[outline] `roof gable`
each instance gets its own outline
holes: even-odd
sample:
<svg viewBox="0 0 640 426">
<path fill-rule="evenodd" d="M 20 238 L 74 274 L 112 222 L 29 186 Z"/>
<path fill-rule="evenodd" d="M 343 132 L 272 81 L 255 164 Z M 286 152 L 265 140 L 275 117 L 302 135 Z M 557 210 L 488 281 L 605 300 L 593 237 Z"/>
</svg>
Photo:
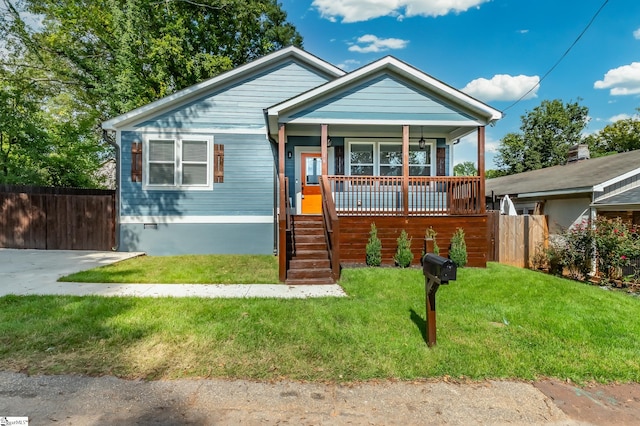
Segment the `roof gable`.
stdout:
<svg viewBox="0 0 640 426">
<path fill-rule="evenodd" d="M 364 81 L 357 81 L 353 87 L 347 88 L 324 100 L 310 105 L 295 113 L 279 117 L 281 122 L 295 121 L 301 119 L 312 121 L 316 119 L 320 121 L 338 117 L 351 122 L 362 120 L 374 120 L 378 122 L 386 120 L 403 122 L 428 121 L 449 122 L 474 121 L 474 117 L 465 112 L 412 84 L 392 74 L 382 73 Z"/>
<path fill-rule="evenodd" d="M 374 120 L 379 124 L 384 113 L 395 108 L 403 114 L 400 118 L 404 124 L 430 125 L 435 122 L 442 123 L 465 121 L 473 122 L 475 126 L 489 124 L 501 118 L 502 113 L 391 56 L 387 56 L 375 62 L 293 98 L 268 108 L 269 124 L 271 129 L 277 128 L 278 121 L 295 120 L 299 122 L 305 119 L 311 123 L 320 120 L 328 124 L 339 121 L 340 112 L 351 108 L 351 112 L 344 119 L 356 119 L 353 102 L 366 100 L 367 96 L 376 96 L 374 89 L 379 89 L 374 104 L 369 98 L 369 108 L 359 111 L 370 120 Z M 385 118 L 389 123 L 393 122 L 393 114 Z M 380 97 L 386 91 L 388 96 Z M 436 114 L 429 117 L 429 112 Z M 358 107 L 364 106 L 360 101 Z M 412 109 L 416 115 L 412 115 Z"/>
<path fill-rule="evenodd" d="M 345 74 L 342 70 L 294 46 L 290 47 L 280 50 L 207 80 L 174 93 L 170 95 L 102 123 L 103 130 L 112 130 L 134 125 L 150 119 L 156 115 L 161 114 L 191 102 L 223 88 L 234 84 L 253 75 L 259 74 L 267 69 L 275 67 L 282 63 L 293 61 L 300 63 L 331 80 Z"/>
</svg>

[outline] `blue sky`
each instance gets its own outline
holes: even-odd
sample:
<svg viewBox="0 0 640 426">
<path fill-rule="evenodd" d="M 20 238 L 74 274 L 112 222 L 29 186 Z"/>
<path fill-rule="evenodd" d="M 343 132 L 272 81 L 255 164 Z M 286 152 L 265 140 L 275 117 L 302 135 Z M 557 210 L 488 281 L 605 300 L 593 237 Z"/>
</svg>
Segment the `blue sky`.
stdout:
<svg viewBox="0 0 640 426">
<path fill-rule="evenodd" d="M 487 168 L 495 168 L 493 157 L 500 140 L 506 133 L 519 131 L 520 117 L 537 106 L 544 100 L 561 99 L 564 103 L 578 101 L 589 108 L 590 121 L 586 131 L 592 134 L 615 120 L 635 115 L 640 104 L 640 0 L 321 0 L 279 0 L 289 19 L 303 36 L 305 50 L 349 71 L 387 55 L 391 55 L 416 67 L 428 74 L 487 103 L 506 114 L 494 127 L 487 128 Z M 567 51 L 604 3 L 603 8 L 584 35 L 550 74 L 523 100 L 512 106 L 514 102 L 532 88 Z M 456 162 L 475 161 L 475 136 L 469 140 L 463 140 L 456 148 Z"/>
</svg>

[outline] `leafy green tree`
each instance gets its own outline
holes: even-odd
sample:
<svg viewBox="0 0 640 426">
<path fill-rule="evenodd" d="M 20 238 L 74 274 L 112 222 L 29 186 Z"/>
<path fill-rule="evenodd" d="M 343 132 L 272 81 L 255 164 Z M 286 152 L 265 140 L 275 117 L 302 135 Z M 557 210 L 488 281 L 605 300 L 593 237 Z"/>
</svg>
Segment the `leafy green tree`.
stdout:
<svg viewBox="0 0 640 426">
<path fill-rule="evenodd" d="M 2 46 L 0 86 L 4 118 L 19 104 L 23 109 L 0 122 L 2 134 L 0 168 L 6 180 L 32 184 L 47 182 L 57 185 L 91 185 L 92 168 L 110 154 L 110 148 L 102 140 L 100 122 L 155 100 L 288 45 L 302 46 L 302 39 L 293 25 L 286 21 L 286 14 L 275 0 L 0 0 L 0 38 Z M 34 23 L 25 22 L 22 16 L 36 16 L 39 21 Z M 23 164 L 22 168 L 15 168 L 12 164 Z"/>
<path fill-rule="evenodd" d="M 501 140 L 496 162 L 500 169 L 506 174 L 511 174 L 553 166 L 566 163 L 568 151 L 570 147 L 582 142 L 582 132 L 588 122 L 588 108 L 576 102 L 563 104 L 561 100 L 556 99 L 551 101 L 545 100 L 538 106 L 521 117 L 521 133 L 509 133 Z"/>
<path fill-rule="evenodd" d="M 465 162 L 454 165 L 454 176 L 477 176 L 478 172 L 475 166 L 475 163 L 471 161 L 465 161 Z"/>
<path fill-rule="evenodd" d="M 640 115 L 620 120 L 608 125 L 596 133 L 587 137 L 586 141 L 589 147 L 591 157 L 597 157 L 615 153 L 620 153 L 640 149 Z"/>
<path fill-rule="evenodd" d="M 486 179 L 490 179 L 500 177 L 505 175 L 505 173 L 503 171 L 494 169 L 489 169 L 485 171 L 485 177 Z"/>
</svg>

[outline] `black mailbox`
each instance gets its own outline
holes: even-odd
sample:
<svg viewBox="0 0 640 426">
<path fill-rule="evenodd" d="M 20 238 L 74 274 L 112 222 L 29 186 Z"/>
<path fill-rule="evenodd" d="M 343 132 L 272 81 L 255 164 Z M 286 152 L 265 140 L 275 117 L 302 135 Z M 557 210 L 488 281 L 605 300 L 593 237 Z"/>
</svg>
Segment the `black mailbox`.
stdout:
<svg viewBox="0 0 640 426">
<path fill-rule="evenodd" d="M 456 281 L 457 267 L 453 261 L 449 259 L 428 252 L 423 259 L 423 273 L 426 277 L 429 273 L 440 280 L 440 284 L 446 284 L 450 281 Z"/>
<path fill-rule="evenodd" d="M 431 253 L 427 253 L 423 258 L 423 273 L 425 277 L 426 321 L 426 336 L 428 346 L 432 346 L 436 344 L 436 292 L 441 284 L 447 284 L 451 281 L 456 280 L 457 267 L 454 262 L 449 259 Z"/>
</svg>

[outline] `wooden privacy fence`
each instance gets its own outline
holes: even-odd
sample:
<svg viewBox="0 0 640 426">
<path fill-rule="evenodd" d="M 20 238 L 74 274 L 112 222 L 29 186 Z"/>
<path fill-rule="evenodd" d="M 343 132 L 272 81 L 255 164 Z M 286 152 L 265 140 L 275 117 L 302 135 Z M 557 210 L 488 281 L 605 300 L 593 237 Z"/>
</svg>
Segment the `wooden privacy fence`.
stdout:
<svg viewBox="0 0 640 426">
<path fill-rule="evenodd" d="M 495 260 L 502 263 L 520 267 L 532 268 L 533 264 L 533 259 L 538 249 L 548 247 L 548 220 L 546 216 L 542 215 L 532 215 L 514 216 L 500 215 L 499 212 L 490 212 L 490 216 L 494 216 L 488 221 L 490 224 L 488 231 L 493 234 L 492 240 L 492 244 L 495 248 Z"/>
<path fill-rule="evenodd" d="M 111 250 L 115 244 L 115 190 L 104 190 L 34 187 L 0 185 L 0 248 L 78 250 Z"/>
</svg>

